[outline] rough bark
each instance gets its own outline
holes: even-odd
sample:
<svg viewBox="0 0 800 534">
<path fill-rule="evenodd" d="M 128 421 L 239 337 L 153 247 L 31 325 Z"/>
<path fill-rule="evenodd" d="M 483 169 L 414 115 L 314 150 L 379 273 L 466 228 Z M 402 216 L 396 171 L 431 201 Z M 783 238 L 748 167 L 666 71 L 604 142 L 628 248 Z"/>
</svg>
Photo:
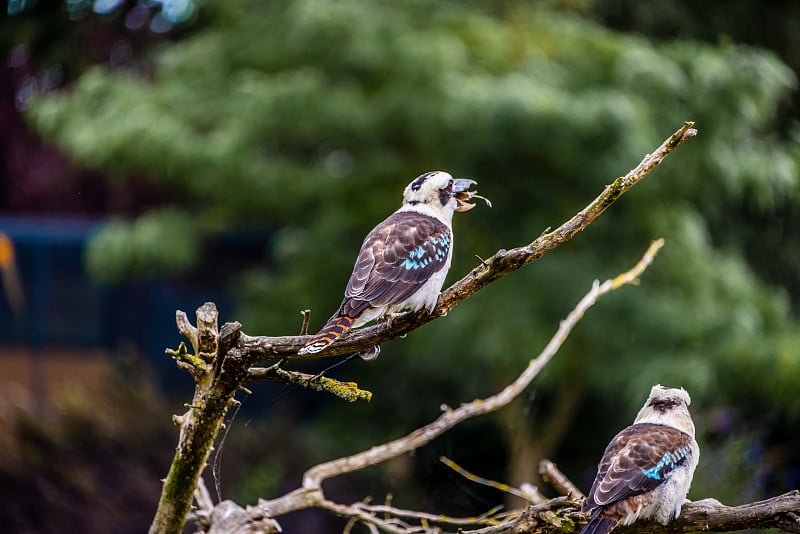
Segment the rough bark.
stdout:
<svg viewBox="0 0 800 534">
<path fill-rule="evenodd" d="M 679 517 L 665 526 L 653 521 L 639 521 L 627 527 L 618 527 L 613 531 L 617 534 L 678 534 L 701 531 L 726 532 L 749 529 L 767 529 L 771 528 L 794 533 L 800 532 L 800 491 L 795 490 L 769 499 L 737 506 L 726 506 L 713 499 L 705 499 L 698 501 L 685 503 Z M 477 530 L 474 534 L 548 534 L 578 532 L 585 523 L 586 516 L 579 512 L 579 501 L 564 501 L 545 509 L 529 508 L 516 524 L 496 530 L 486 529 Z"/>
</svg>

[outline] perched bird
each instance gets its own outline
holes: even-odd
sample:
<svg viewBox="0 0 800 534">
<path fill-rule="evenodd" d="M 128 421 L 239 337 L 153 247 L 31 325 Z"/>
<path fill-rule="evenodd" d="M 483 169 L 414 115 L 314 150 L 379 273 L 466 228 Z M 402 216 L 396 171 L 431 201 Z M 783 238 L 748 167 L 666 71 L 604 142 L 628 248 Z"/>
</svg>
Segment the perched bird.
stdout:
<svg viewBox="0 0 800 534">
<path fill-rule="evenodd" d="M 452 217 L 455 211 L 467 211 L 476 205 L 468 202 L 471 198 L 482 198 L 490 205 L 488 200 L 467 189 L 477 182 L 467 179 L 455 179 L 447 172 L 436 171 L 423 174 L 414 179 L 404 190 L 402 207 L 376 226 L 366 237 L 361 248 L 339 309 L 298 353 L 303 354 L 315 353 L 323 350 L 351 328 L 361 326 L 370 321 L 405 310 L 416 311 L 424 307 L 430 312 L 434 309 L 451 261 L 453 240 Z"/>
<path fill-rule="evenodd" d="M 692 478 L 699 459 L 699 448 L 695 438 L 695 428 L 688 409 L 691 402 L 689 394 L 683 389 L 666 388 L 656 384 L 632 425 L 619 432 L 608 445 L 598 466 L 598 473 L 582 508 L 583 512 L 591 512 L 590 519 L 580 534 L 607 534 L 619 524 L 628 525 L 640 518 L 652 518 L 664 525 L 678 516 L 691 484 Z"/>
</svg>

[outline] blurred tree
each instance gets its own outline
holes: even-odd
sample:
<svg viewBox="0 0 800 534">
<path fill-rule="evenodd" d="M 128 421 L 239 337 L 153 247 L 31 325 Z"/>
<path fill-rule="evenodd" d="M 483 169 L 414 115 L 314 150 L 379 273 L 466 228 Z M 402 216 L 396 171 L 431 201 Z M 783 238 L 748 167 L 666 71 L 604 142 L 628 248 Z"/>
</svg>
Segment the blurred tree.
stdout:
<svg viewBox="0 0 800 534">
<path fill-rule="evenodd" d="M 800 71 L 800 5 L 791 0 L 775 0 L 765 3 L 754 0 L 742 0 L 725 4 L 712 2 L 700 4 L 686 0 L 674 0 L 666 4 L 650 0 L 639 1 L 623 0 L 591 0 L 584 3 L 573 3 L 570 7 L 599 18 L 605 24 L 624 31 L 640 33 L 659 39 L 695 39 L 707 42 L 732 41 L 743 44 L 759 46 L 773 51 L 790 67 L 796 72 Z M 800 91 L 795 93 L 783 103 L 787 111 L 778 121 L 783 128 L 791 127 L 800 112 Z"/>
<path fill-rule="evenodd" d="M 667 4 L 647 0 L 632 2 L 628 0 L 593 0 L 589 2 L 569 4 L 570 8 L 599 19 L 605 24 L 624 31 L 643 34 L 656 39 L 691 39 L 714 43 L 737 43 L 759 46 L 774 51 L 796 74 L 800 72 L 800 4 L 789 0 L 774 0 L 766 4 L 752 0 L 743 0 L 731 3 L 697 3 L 686 0 L 676 0 Z M 745 196 L 726 200 L 730 207 L 709 226 L 715 241 L 741 248 L 747 259 L 767 281 L 787 287 L 796 306 L 800 297 L 800 280 L 795 276 L 798 254 L 794 245 L 799 240 L 795 230 L 800 227 L 800 220 L 793 197 L 778 199 L 773 209 L 765 210 L 755 205 Z M 794 91 L 778 102 L 774 130 L 797 137 L 797 122 L 800 117 L 800 91 Z M 735 220 L 742 229 L 731 241 L 727 230 L 730 220 Z M 766 235 L 758 229 L 769 225 L 775 230 Z"/>
<path fill-rule="evenodd" d="M 590 282 L 629 264 L 653 237 L 664 236 L 668 244 L 639 289 L 620 292 L 599 305 L 541 379 L 531 398 L 500 419 L 463 428 L 415 466 L 392 470 L 389 489 L 405 497 L 433 477 L 430 459 L 444 451 L 464 466 L 515 484 L 535 476 L 536 457 L 553 456 L 576 480 L 587 481 L 607 439 L 630 420 L 652 384 L 683 385 L 692 395 L 708 436 L 746 427 L 754 432 L 728 450 L 737 451 L 751 443 L 777 449 L 800 439 L 800 412 L 800 341 L 788 288 L 800 265 L 788 251 L 783 277 L 766 284 L 744 247 L 752 233 L 786 251 L 797 250 L 797 242 L 779 242 L 768 225 L 753 229 L 739 211 L 768 216 L 778 205 L 797 205 L 798 144 L 774 133 L 780 106 L 797 86 L 793 72 L 770 53 L 730 43 L 710 46 L 684 40 L 662 43 L 605 29 L 579 16 L 526 2 L 380 2 L 297 0 L 202 3 L 205 26 L 154 55 L 151 76 L 133 70 L 89 69 L 70 91 L 39 96 L 26 110 L 31 125 L 82 164 L 105 172 L 112 181 L 144 175 L 177 201 L 168 209 L 149 212 L 137 221 L 115 220 L 89 249 L 89 266 L 98 277 L 111 278 L 157 267 L 173 270 L 217 260 L 203 255 L 204 237 L 234 227 L 258 227 L 272 235 L 264 266 L 244 273 L 235 287 L 242 307 L 222 314 L 242 321 L 250 334 L 296 333 L 300 308 L 313 308 L 312 329 L 336 309 L 363 235 L 398 205 L 403 186 L 418 173 L 436 168 L 475 178 L 496 207 L 456 216 L 453 280 L 497 248 L 522 244 L 576 211 L 685 119 L 696 120 L 701 135 L 574 243 L 472 298 L 447 317 L 401 341 L 387 344 L 376 363 L 347 366 L 346 375 L 366 383 L 377 395 L 369 406 L 325 405 L 315 415 L 319 424 L 298 438 L 312 443 L 309 462 L 383 439 L 430 418 L 442 403 L 457 403 L 498 389 L 536 353 Z M 720 488 L 701 462 L 695 491 L 734 502 L 747 492 L 764 493 L 769 479 L 748 473 Z M 797 485 L 797 479 L 776 479 L 797 469 L 796 458 L 765 454 L 774 486 Z M 428 491 L 429 499 L 444 498 L 457 507 L 459 498 Z M 706 452 L 727 450 L 724 441 Z"/>
<path fill-rule="evenodd" d="M 106 214 L 137 214 L 145 207 L 164 203 L 169 199 L 143 176 L 134 176 L 112 183 L 74 161 L 54 146 L 46 144 L 24 124 L 20 114 L 36 94 L 61 90 L 70 86 L 85 70 L 95 65 L 138 72 L 142 76 L 149 76 L 148 52 L 185 34 L 189 23 L 194 21 L 192 0 L 172 2 L 175 7 L 186 6 L 185 15 L 165 14 L 159 1 L 116 1 L 10 0 L 7 4 L 7 17 L 0 18 L 0 51 L 5 60 L 0 66 L 0 143 L 5 149 L 0 155 L 0 210 L 5 213 L 38 214 L 49 216 L 98 216 Z"/>
</svg>

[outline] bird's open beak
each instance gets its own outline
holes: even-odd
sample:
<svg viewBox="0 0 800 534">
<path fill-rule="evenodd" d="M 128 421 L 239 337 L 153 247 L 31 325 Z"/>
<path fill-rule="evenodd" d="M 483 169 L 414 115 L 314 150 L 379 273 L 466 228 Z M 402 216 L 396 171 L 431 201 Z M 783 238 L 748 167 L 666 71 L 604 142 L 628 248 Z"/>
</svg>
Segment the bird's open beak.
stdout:
<svg viewBox="0 0 800 534">
<path fill-rule="evenodd" d="M 457 201 L 457 205 L 454 211 L 461 212 L 468 211 L 476 206 L 468 201 L 474 198 L 483 199 L 490 208 L 492 203 L 486 198 L 473 191 L 469 191 L 470 186 L 478 184 L 476 181 L 469 179 L 455 179 L 453 186 L 453 195 Z"/>
</svg>

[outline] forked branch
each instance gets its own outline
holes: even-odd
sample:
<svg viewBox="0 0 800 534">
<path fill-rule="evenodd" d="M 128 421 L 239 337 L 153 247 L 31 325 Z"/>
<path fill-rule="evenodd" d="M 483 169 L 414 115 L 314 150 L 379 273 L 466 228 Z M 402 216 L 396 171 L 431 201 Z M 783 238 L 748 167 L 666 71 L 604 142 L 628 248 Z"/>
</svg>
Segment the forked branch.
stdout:
<svg viewBox="0 0 800 534">
<path fill-rule="evenodd" d="M 385 532 L 393 534 L 410 534 L 428 532 L 444 532 L 447 527 L 465 534 L 556 534 L 577 533 L 588 518 L 580 510 L 582 495 L 579 489 L 550 462 L 543 462 L 540 468 L 559 491 L 568 495 L 543 502 L 535 502 L 526 509 L 502 513 L 493 509 L 478 517 L 456 517 L 396 508 L 388 504 L 373 505 L 362 502 L 347 504 L 334 502 L 326 495 L 322 485 L 326 480 L 370 467 L 420 448 L 467 419 L 498 410 L 522 393 L 553 357 L 589 308 L 602 296 L 626 284 L 635 283 L 652 261 L 664 240 L 656 240 L 648 249 L 642 258 L 632 269 L 600 284 L 596 282 L 591 289 L 560 324 L 556 332 L 544 349 L 513 382 L 491 397 L 473 400 L 454 409 L 443 407 L 444 413 L 431 423 L 397 439 L 356 454 L 314 466 L 304 474 L 302 487 L 272 500 L 260 500 L 257 506 L 245 509 L 223 502 L 228 520 L 235 518 L 234 524 L 239 532 L 246 524 L 251 532 L 274 532 L 278 530 L 253 530 L 251 525 L 268 523 L 271 529 L 279 529 L 277 518 L 290 512 L 315 507 L 349 519 L 348 528 L 360 522 L 372 532 Z M 724 532 L 749 528 L 776 528 L 789 532 L 800 532 L 800 494 L 796 491 L 764 501 L 736 507 L 727 507 L 712 499 L 686 504 L 680 517 L 666 526 L 648 521 L 641 521 L 620 530 L 620 534 L 678 534 L 699 530 Z M 498 483 L 491 483 L 494 488 L 502 489 Z M 476 475 L 469 474 L 470 479 L 479 479 Z M 220 534 L 233 531 L 217 530 Z"/>
</svg>

